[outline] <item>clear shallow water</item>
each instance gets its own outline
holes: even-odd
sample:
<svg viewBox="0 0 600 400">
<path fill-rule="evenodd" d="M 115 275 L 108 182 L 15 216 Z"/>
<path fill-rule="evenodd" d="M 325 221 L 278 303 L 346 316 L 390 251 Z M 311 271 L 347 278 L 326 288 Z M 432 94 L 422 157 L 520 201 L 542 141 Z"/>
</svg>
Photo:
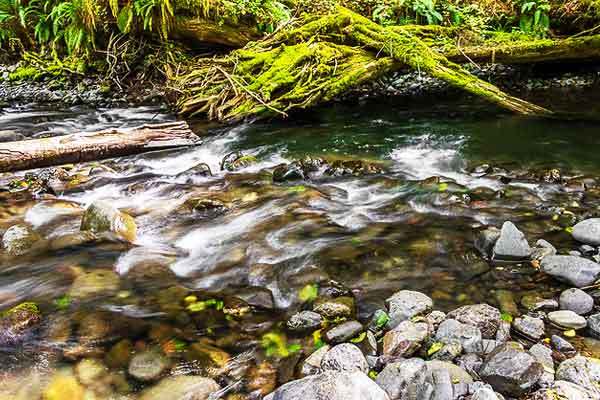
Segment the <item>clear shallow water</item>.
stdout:
<svg viewBox="0 0 600 400">
<path fill-rule="evenodd" d="M 525 232 L 532 244 L 540 237 L 551 241 L 561 250 L 571 250 L 575 245 L 563 228 L 571 224 L 571 215 L 583 216 L 599 209 L 600 197 L 597 180 L 600 175 L 598 123 L 531 120 L 467 107 L 462 114 L 445 117 L 444 109 L 411 110 L 376 103 L 359 107 L 335 106 L 295 121 L 247 124 L 207 132 L 198 125 L 205 142 L 196 148 L 147 154 L 79 166 L 69 172 L 77 182 L 55 196 L 37 199 L 21 194 L 3 194 L 0 210 L 0 234 L 16 223 L 27 223 L 49 240 L 78 232 L 83 209 L 95 200 L 106 200 L 135 217 L 139 233 L 133 246 L 111 243 L 95 243 L 46 252 L 33 257 L 2 258 L 0 277 L 0 310 L 25 300 L 39 302 L 44 316 L 44 327 L 27 343 L 45 343 L 44 350 L 32 355 L 18 346 L 0 350 L 10 374 L 31 364 L 51 369 L 74 361 L 63 355 L 82 346 L 82 327 L 87 316 L 113 321 L 93 345 L 102 355 L 124 337 L 147 346 L 163 343 L 150 333 L 158 326 L 171 332 L 166 336 L 189 344 L 205 339 L 233 356 L 256 348 L 262 334 L 275 330 L 282 316 L 300 308 L 299 291 L 308 284 L 327 286 L 331 279 L 351 288 L 358 301 L 359 317 L 366 318 L 393 292 L 405 288 L 423 291 L 434 298 L 437 308 L 446 310 L 463 303 L 489 302 L 499 305 L 509 289 L 517 303 L 523 294 L 555 295 L 562 287 L 527 266 L 491 266 L 474 250 L 473 239 L 480 228 L 512 220 Z M 77 109 L 50 111 L 36 106 L 0 112 L 0 130 L 14 130 L 30 138 L 172 120 L 173 116 L 152 108 L 97 110 Z M 360 176 L 324 177 L 307 181 L 273 183 L 270 177 L 274 167 L 306 156 L 366 160 L 382 166 L 384 173 Z M 191 293 L 206 298 L 224 299 L 227 304 L 261 298 L 248 317 L 226 319 L 188 316 L 183 299 Z M 220 171 L 221 158 L 235 150 L 257 157 L 258 162 L 235 172 Z M 90 281 L 92 295 L 72 300 L 73 287 L 81 284 L 81 274 L 100 271 L 109 275 L 109 279 Z M 228 210 L 214 214 L 199 212 L 190 205 L 200 200 L 220 201 Z M 72 318 L 61 343 L 47 331 L 65 314 Z M 560 168 L 565 181 L 561 184 L 545 182 L 541 177 L 549 168 Z M 214 176 L 201 176 L 194 167 L 201 163 L 208 164 Z M 179 355 L 171 355 L 178 369 L 190 368 Z M 160 272 L 141 277 L 130 272 L 137 268 Z M 3 186 L 20 174 L 0 175 Z M 57 306 L 64 297 L 69 299 L 67 307 Z M 132 329 L 119 329 L 121 322 Z"/>
</svg>

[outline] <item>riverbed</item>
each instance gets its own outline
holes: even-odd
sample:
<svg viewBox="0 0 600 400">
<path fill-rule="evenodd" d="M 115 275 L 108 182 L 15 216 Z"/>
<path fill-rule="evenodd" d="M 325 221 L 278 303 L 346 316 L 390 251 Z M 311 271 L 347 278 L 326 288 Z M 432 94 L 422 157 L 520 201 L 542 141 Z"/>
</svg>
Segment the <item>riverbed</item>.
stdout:
<svg viewBox="0 0 600 400">
<path fill-rule="evenodd" d="M 507 313 L 522 312 L 521 300 L 526 296 L 555 297 L 567 287 L 527 263 L 494 264 L 477 250 L 474 243 L 482 229 L 512 221 L 533 245 L 539 238 L 551 242 L 562 254 L 578 248 L 568 229 L 579 220 L 598 214 L 600 204 L 599 123 L 591 119 L 557 120 L 530 119 L 502 113 L 470 100 L 407 105 L 378 101 L 354 105 L 337 104 L 287 120 L 214 127 L 202 121 L 189 121 L 203 143 L 192 148 L 149 153 L 68 167 L 60 185 L 38 192 L 9 185 L 24 178 L 24 173 L 1 174 L 0 234 L 15 225 L 26 225 L 54 244 L 78 234 L 85 208 L 98 201 L 107 202 L 136 219 L 137 234 L 132 243 L 104 240 L 57 246 L 16 257 L 3 256 L 0 274 L 0 311 L 23 302 L 36 302 L 43 316 L 40 326 L 19 343 L 0 347 L 1 373 L 7 394 L 21 386 L 19 393 L 37 393 L 54 374 L 87 359 L 102 360 L 112 378 L 95 388 L 98 398 L 131 398 L 155 384 L 156 379 L 134 379 L 127 374 L 128 356 L 154 348 L 166 357 L 171 375 L 201 374 L 214 377 L 228 393 L 250 391 L 239 382 L 251 380 L 255 389 L 291 379 L 303 352 L 309 355 L 314 337 L 285 334 L 284 321 L 310 301 L 336 290 L 356 300 L 356 318 L 365 324 L 390 295 L 405 288 L 431 296 L 437 310 L 448 311 L 465 304 L 488 303 Z M 84 107 L 60 108 L 32 104 L 8 107 L 0 112 L 0 129 L 35 138 L 176 120 L 167 109 L 156 107 L 93 109 Z M 274 180 L 273 174 L 277 167 L 308 159 L 319 165 L 310 176 Z M 277 340 L 285 341 L 286 357 L 270 351 Z M 221 161 L 234 153 L 245 160 L 229 167 Z M 581 98 L 568 101 L 568 110 L 579 110 Z"/>
</svg>

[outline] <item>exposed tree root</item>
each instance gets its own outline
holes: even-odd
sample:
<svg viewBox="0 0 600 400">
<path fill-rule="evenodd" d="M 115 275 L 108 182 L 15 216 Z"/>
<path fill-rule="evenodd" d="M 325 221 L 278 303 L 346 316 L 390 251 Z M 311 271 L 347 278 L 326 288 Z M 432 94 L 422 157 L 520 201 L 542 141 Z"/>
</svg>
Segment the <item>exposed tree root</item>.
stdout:
<svg viewBox="0 0 600 400">
<path fill-rule="evenodd" d="M 291 26 L 261 41 L 249 43 L 246 47 L 223 57 L 199 60 L 193 71 L 177 78 L 177 85 L 183 91 L 179 103 L 180 111 L 186 115 L 205 115 L 212 120 L 231 121 L 252 117 L 286 115 L 289 110 L 306 108 L 331 100 L 348 90 L 392 70 L 408 67 L 428 74 L 513 112 L 526 115 L 551 115 L 551 111 L 505 93 L 495 86 L 476 77 L 449 59 L 463 62 L 471 58 L 480 61 L 510 61 L 525 62 L 549 60 L 555 58 L 600 58 L 599 37 L 578 38 L 561 41 L 543 40 L 517 44 L 503 43 L 472 45 L 462 48 L 457 40 L 460 33 L 454 29 L 425 27 L 383 27 L 343 7 L 337 7 L 336 12 Z"/>
</svg>

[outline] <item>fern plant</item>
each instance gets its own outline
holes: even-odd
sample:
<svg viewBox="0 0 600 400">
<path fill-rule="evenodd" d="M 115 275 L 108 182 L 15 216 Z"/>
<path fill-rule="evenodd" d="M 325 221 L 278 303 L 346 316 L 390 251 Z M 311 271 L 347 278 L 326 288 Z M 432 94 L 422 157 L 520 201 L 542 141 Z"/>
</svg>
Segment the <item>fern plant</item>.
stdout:
<svg viewBox="0 0 600 400">
<path fill-rule="evenodd" d="M 543 38 L 547 36 L 550 26 L 550 21 L 549 14 L 551 7 L 548 0 L 525 0 L 520 2 L 521 10 L 519 24 L 521 31 Z"/>
<path fill-rule="evenodd" d="M 52 21 L 52 32 L 54 36 L 54 43 L 57 44 L 63 41 L 69 54 L 79 54 L 84 52 L 89 53 L 89 51 L 95 47 L 95 39 L 97 24 L 100 12 L 99 7 L 95 0 L 69 0 L 58 4 L 54 6 L 49 16 Z"/>
<path fill-rule="evenodd" d="M 33 10 L 24 0 L 0 0 L 0 40 L 6 41 L 12 39 L 18 40 L 26 47 L 31 48 L 36 46 L 29 30 L 30 17 Z"/>
</svg>

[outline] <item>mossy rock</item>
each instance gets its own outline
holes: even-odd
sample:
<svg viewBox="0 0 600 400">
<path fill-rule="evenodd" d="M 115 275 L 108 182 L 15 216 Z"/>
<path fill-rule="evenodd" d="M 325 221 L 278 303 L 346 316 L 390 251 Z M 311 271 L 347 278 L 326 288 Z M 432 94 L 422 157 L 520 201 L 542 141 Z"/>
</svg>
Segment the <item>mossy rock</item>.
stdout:
<svg viewBox="0 0 600 400">
<path fill-rule="evenodd" d="M 36 250 L 42 240 L 41 236 L 26 225 L 13 225 L 7 230 L 2 237 L 2 245 L 6 254 L 13 256 L 21 256 L 32 252 Z"/>
<path fill-rule="evenodd" d="M 101 201 L 96 201 L 87 208 L 83 216 L 81 226 L 81 231 L 89 231 L 96 234 L 107 233 L 113 233 L 119 238 L 129 242 L 134 242 L 137 236 L 137 226 L 133 217 L 125 213 L 120 211 L 107 202 Z"/>
<path fill-rule="evenodd" d="M 37 325 L 41 320 L 41 315 L 38 305 L 32 302 L 26 302 L 18 305 L 1 313 L 0 314 L 0 345 L 7 342 L 8 344 L 20 341 L 27 330 Z"/>
</svg>

